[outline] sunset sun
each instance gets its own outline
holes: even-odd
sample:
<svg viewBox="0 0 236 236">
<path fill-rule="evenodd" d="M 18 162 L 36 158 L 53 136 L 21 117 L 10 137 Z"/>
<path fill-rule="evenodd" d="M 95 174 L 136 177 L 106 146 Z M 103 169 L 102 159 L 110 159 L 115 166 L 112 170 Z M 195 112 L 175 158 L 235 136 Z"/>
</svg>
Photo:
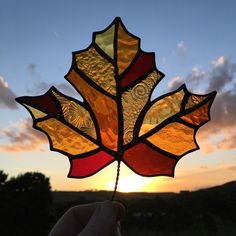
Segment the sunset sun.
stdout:
<svg viewBox="0 0 236 236">
<path fill-rule="evenodd" d="M 118 185 L 118 191 L 121 192 L 140 192 L 145 191 L 145 187 L 150 181 L 150 179 L 136 176 L 125 176 L 120 179 Z M 112 181 L 107 184 L 108 185 L 108 189 L 114 189 L 114 181 L 113 183 Z"/>
</svg>

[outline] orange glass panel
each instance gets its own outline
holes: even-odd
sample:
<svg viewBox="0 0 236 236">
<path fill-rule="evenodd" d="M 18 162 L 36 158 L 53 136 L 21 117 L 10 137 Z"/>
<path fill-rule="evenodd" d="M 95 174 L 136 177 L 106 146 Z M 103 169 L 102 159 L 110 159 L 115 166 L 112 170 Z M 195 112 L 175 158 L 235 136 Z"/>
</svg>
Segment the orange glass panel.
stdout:
<svg viewBox="0 0 236 236">
<path fill-rule="evenodd" d="M 89 113 L 86 109 L 76 102 L 65 97 L 60 95 L 54 91 L 53 92 L 54 96 L 56 97 L 59 102 L 61 106 L 64 119 L 69 123 L 75 127 L 79 129 L 93 138 L 96 139 L 96 132 L 94 124 L 92 119 Z"/>
<path fill-rule="evenodd" d="M 105 95 L 98 91 L 81 78 L 73 69 L 68 76 L 68 80 L 77 88 L 84 97 L 89 104 L 95 115 L 98 123 L 101 134 L 102 143 L 107 147 L 113 150 L 117 150 L 118 138 L 118 120 L 117 105 L 115 101 L 111 98 Z"/>
<path fill-rule="evenodd" d="M 139 135 L 140 136 L 146 133 L 161 123 L 168 118 L 174 115 L 179 112 L 181 107 L 181 103 L 185 94 L 184 90 L 183 89 L 173 94 L 163 98 L 154 103 L 148 111 L 144 118 L 144 120 L 140 130 Z"/>
<path fill-rule="evenodd" d="M 192 112 L 181 117 L 181 119 L 185 120 L 185 121 L 194 125 L 199 125 L 209 120 L 209 116 L 208 113 L 209 109 L 210 101 L 209 102 L 203 105 L 199 108 Z"/>
<path fill-rule="evenodd" d="M 132 141 L 133 137 L 133 132 L 135 123 L 141 111 L 148 101 L 149 100 L 149 96 L 152 90 L 160 76 L 155 70 L 154 72 L 153 72 L 147 76 L 147 78 L 143 80 L 132 88 L 122 94 L 122 105 L 123 109 L 124 125 L 124 144 L 126 144 Z"/>
<path fill-rule="evenodd" d="M 99 147 L 75 131 L 59 121 L 54 118 L 50 118 L 46 120 L 45 121 L 37 122 L 36 126 L 40 128 L 46 132 L 49 136 L 52 142 L 52 144 L 53 148 L 67 153 L 72 155 L 76 155 L 94 150 L 95 149 Z"/>
<path fill-rule="evenodd" d="M 182 124 L 177 122 L 174 122 L 167 125 L 153 135 L 146 139 L 156 146 L 161 149 L 170 153 L 177 155 L 181 155 L 191 150 L 193 150 L 197 148 L 197 147 L 194 141 L 194 129 L 188 127 Z"/>
<path fill-rule="evenodd" d="M 207 98 L 207 95 L 191 95 L 188 100 L 185 106 L 185 109 L 188 109 L 198 104 L 203 101 L 203 100 Z"/>
<path fill-rule="evenodd" d="M 116 85 L 113 65 L 104 58 L 97 52 L 95 48 L 91 48 L 85 51 L 79 53 L 75 55 L 76 63 L 78 68 L 82 71 L 95 83 L 106 91 L 114 95 L 116 94 Z"/>
<path fill-rule="evenodd" d="M 120 74 L 127 68 L 135 56 L 138 50 L 138 39 L 134 37 L 133 37 L 126 32 L 120 23 L 119 24 L 118 29 L 118 33 L 117 52 L 117 58 L 119 73 Z"/>
</svg>

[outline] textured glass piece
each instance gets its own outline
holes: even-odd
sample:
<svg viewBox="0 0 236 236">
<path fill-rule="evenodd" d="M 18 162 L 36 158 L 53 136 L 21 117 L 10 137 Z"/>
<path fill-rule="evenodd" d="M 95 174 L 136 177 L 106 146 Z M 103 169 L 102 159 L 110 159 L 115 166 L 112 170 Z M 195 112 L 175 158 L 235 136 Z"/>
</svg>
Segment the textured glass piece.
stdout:
<svg viewBox="0 0 236 236">
<path fill-rule="evenodd" d="M 102 151 L 99 151 L 98 153 L 91 155 L 90 156 L 71 160 L 71 167 L 68 177 L 74 177 L 81 178 L 90 176 L 94 174 L 106 166 L 114 161 L 114 158 L 108 154 Z"/>
<path fill-rule="evenodd" d="M 115 101 L 111 98 L 103 94 L 94 88 L 80 77 L 73 69 L 68 76 L 68 80 L 78 89 L 85 99 L 89 104 L 94 113 L 98 123 L 101 135 L 102 143 L 107 147 L 113 150 L 117 150 L 118 136 L 118 120 L 117 105 Z"/>
<path fill-rule="evenodd" d="M 140 130 L 139 135 L 140 136 L 146 133 L 161 123 L 168 118 L 174 115 L 180 111 L 182 101 L 185 94 L 184 89 L 181 90 L 163 98 L 155 102 L 148 111 L 145 116 Z"/>
<path fill-rule="evenodd" d="M 55 96 L 60 103 L 60 104 L 62 111 L 63 118 L 70 124 L 87 134 L 93 138 L 96 139 L 96 132 L 94 124 L 92 119 L 89 113 L 84 107 L 72 100 L 60 95 L 54 91 L 53 92 L 54 96 Z"/>
<path fill-rule="evenodd" d="M 180 156 L 191 150 L 193 150 L 197 148 L 196 144 L 194 140 L 194 129 L 182 124 L 177 122 L 174 122 L 167 125 L 148 138 L 146 139 L 149 141 L 157 147 L 167 152 L 171 153 L 175 155 Z"/>
<path fill-rule="evenodd" d="M 154 68 L 155 64 L 155 61 L 154 54 L 147 53 L 141 52 L 135 62 L 125 75 L 125 76 L 121 78 L 121 86 L 122 88 L 132 83 L 149 71 Z"/>
<path fill-rule="evenodd" d="M 149 99 L 150 94 L 153 88 L 156 84 L 160 76 L 160 75 L 155 71 L 148 75 L 146 79 L 143 80 L 127 91 L 122 94 L 123 119 L 124 121 L 124 133 L 123 137 L 124 141 L 124 145 L 132 141 L 133 137 L 134 126 L 139 115 L 143 108 L 147 103 Z"/>
<path fill-rule="evenodd" d="M 173 159 L 154 150 L 147 145 L 143 143 L 141 143 L 127 150 L 124 154 L 123 161 L 135 172 L 140 175 L 147 176 L 151 176 L 164 175 L 173 176 L 174 174 L 174 167 L 178 159 Z"/>
<path fill-rule="evenodd" d="M 138 50 L 139 42 L 139 40 L 135 37 L 131 36 L 128 32 L 126 32 L 120 22 L 118 25 L 118 34 L 117 38 L 118 42 L 117 43 L 117 62 L 119 71 L 119 74 L 123 73 L 124 71 L 130 64 L 134 58 Z"/>
<path fill-rule="evenodd" d="M 114 55 L 114 31 L 115 27 L 113 24 L 109 29 L 102 33 L 97 33 L 95 37 L 95 41 L 98 46 L 109 56 L 113 59 Z"/>
<path fill-rule="evenodd" d="M 75 57 L 77 67 L 84 73 L 94 82 L 100 87 L 109 93 L 113 95 L 116 95 L 116 85 L 115 78 L 114 69 L 113 65 L 98 53 L 95 48 L 92 47 L 87 50 L 76 54 Z"/>
<path fill-rule="evenodd" d="M 194 125 L 199 125 L 209 120 L 209 116 L 208 112 L 209 110 L 209 106 L 211 102 L 210 100 L 209 102 L 205 103 L 205 104 L 198 108 L 194 111 L 187 114 L 183 116 L 181 116 L 181 120 L 182 119 L 187 122 Z"/>
<path fill-rule="evenodd" d="M 52 147 L 56 150 L 62 151 L 68 154 L 72 155 L 76 155 L 94 150 L 94 149 L 98 148 L 98 146 L 81 135 L 61 122 L 54 118 L 49 118 L 49 119 L 42 121 L 36 123 L 36 127 L 40 128 L 41 129 L 49 135 L 52 145 Z"/>
<path fill-rule="evenodd" d="M 28 105 L 23 103 L 24 106 L 28 108 L 31 112 L 34 118 L 37 119 L 42 118 L 46 116 L 47 116 L 47 114 L 38 110 L 39 109 L 36 109 Z"/>
<path fill-rule="evenodd" d="M 193 107 L 201 102 L 207 98 L 207 95 L 191 95 L 188 100 L 185 106 L 185 109 L 188 109 Z"/>
</svg>

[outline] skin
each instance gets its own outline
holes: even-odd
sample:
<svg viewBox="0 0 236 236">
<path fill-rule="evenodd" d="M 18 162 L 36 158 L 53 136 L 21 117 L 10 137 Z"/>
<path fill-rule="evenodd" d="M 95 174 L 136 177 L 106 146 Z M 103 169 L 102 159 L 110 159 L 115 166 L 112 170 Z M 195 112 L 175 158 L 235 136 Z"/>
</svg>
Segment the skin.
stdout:
<svg viewBox="0 0 236 236">
<path fill-rule="evenodd" d="M 120 220 L 124 217 L 125 213 L 125 207 L 120 203 L 112 201 L 105 201 L 103 202 L 99 202 L 83 205 L 79 205 L 72 208 L 67 211 L 58 221 L 53 228 L 49 234 L 49 236 L 99 236 L 97 235 L 104 236 L 121 236 L 120 229 Z"/>
</svg>

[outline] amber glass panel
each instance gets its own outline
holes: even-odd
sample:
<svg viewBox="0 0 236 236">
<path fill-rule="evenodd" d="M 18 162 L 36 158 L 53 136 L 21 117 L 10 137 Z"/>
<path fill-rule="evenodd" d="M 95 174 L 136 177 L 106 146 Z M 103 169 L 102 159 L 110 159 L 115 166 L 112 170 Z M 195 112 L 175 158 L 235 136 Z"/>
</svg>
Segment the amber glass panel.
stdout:
<svg viewBox="0 0 236 236">
<path fill-rule="evenodd" d="M 208 102 L 200 107 L 194 111 L 181 117 L 185 121 L 194 125 L 199 125 L 209 120 L 209 114 L 208 116 L 210 102 Z"/>
<path fill-rule="evenodd" d="M 113 95 L 117 94 L 116 93 L 116 85 L 114 73 L 114 69 L 113 65 L 104 58 L 92 47 L 89 50 L 76 54 L 75 58 L 76 58 L 77 67 L 82 71 L 92 80 L 99 86 L 105 90 Z"/>
<path fill-rule="evenodd" d="M 40 128 L 46 132 L 49 136 L 52 142 L 54 148 L 58 150 L 63 151 L 67 153 L 72 155 L 76 155 L 94 150 L 95 149 L 99 147 L 93 143 L 75 131 L 59 121 L 54 118 L 50 118 L 44 121 L 38 122 L 37 122 L 36 126 Z"/>
<path fill-rule="evenodd" d="M 194 141 L 194 129 L 188 127 L 182 124 L 177 122 L 174 122 L 167 125 L 153 135 L 146 139 L 159 148 L 170 153 L 177 155 L 181 155 L 187 152 L 196 148 L 197 147 Z"/>
<path fill-rule="evenodd" d="M 190 108 L 198 104 L 203 101 L 203 100 L 207 98 L 206 94 L 205 96 L 203 95 L 191 95 L 188 100 L 185 106 L 185 110 L 186 109 Z"/>
<path fill-rule="evenodd" d="M 39 109 L 36 109 L 26 104 L 22 104 L 29 109 L 32 113 L 35 119 L 37 119 L 45 117 L 47 114 L 38 110 Z"/>
<path fill-rule="evenodd" d="M 95 41 L 98 46 L 109 56 L 112 58 L 114 57 L 114 30 L 115 26 L 113 24 L 108 30 L 100 34 L 96 34 Z"/>
<path fill-rule="evenodd" d="M 141 143 L 129 149 L 124 153 L 124 159 L 123 161 L 132 169 L 137 173 L 141 175 L 146 176 L 164 175 L 173 176 L 174 172 L 174 167 L 178 159 L 173 159 L 154 150 L 145 144 Z"/>
<path fill-rule="evenodd" d="M 79 104 L 74 101 L 68 99 L 58 94 L 54 91 L 53 92 L 53 93 L 60 103 L 62 110 L 63 116 L 66 121 L 74 126 L 87 134 L 95 139 L 96 139 L 96 132 L 94 124 L 90 115 L 88 111 L 83 107 Z"/>
<path fill-rule="evenodd" d="M 99 152 L 90 156 L 82 158 L 76 159 L 71 160 L 71 168 L 70 172 L 68 176 L 71 177 L 77 177 L 81 178 L 93 175 L 95 173 L 106 166 L 107 165 L 114 161 L 114 158 L 108 154 L 102 151 L 99 151 Z"/>
<path fill-rule="evenodd" d="M 118 40 L 117 45 L 118 43 L 117 54 L 117 58 L 119 73 L 120 74 L 127 68 L 135 56 L 138 50 L 138 39 L 133 37 L 126 32 L 123 28 L 121 24 L 119 22 L 118 31 Z"/>
<path fill-rule="evenodd" d="M 160 75 L 155 71 L 153 72 L 147 76 L 147 78 L 143 80 L 139 83 L 134 86 L 134 87 L 123 93 L 122 98 L 123 115 L 124 119 L 124 144 L 126 144 L 132 141 L 133 137 L 133 132 L 135 123 L 141 111 L 146 104 L 148 102 L 151 91 L 157 82 L 157 81 L 160 77 Z"/>
<path fill-rule="evenodd" d="M 98 91 L 86 82 L 73 70 L 68 76 L 68 80 L 78 89 L 87 101 L 92 109 L 96 117 L 100 130 L 101 134 L 102 142 L 105 146 L 113 150 L 117 150 L 118 130 L 118 120 L 117 105 L 115 101 L 111 98 L 105 95 Z"/>
<path fill-rule="evenodd" d="M 163 98 L 154 103 L 148 111 L 145 117 L 139 133 L 139 137 L 140 136 L 151 130 L 153 128 L 161 123 L 168 118 L 174 115 L 180 111 L 181 105 L 182 100 L 185 94 L 183 89 L 173 94 Z"/>
</svg>

